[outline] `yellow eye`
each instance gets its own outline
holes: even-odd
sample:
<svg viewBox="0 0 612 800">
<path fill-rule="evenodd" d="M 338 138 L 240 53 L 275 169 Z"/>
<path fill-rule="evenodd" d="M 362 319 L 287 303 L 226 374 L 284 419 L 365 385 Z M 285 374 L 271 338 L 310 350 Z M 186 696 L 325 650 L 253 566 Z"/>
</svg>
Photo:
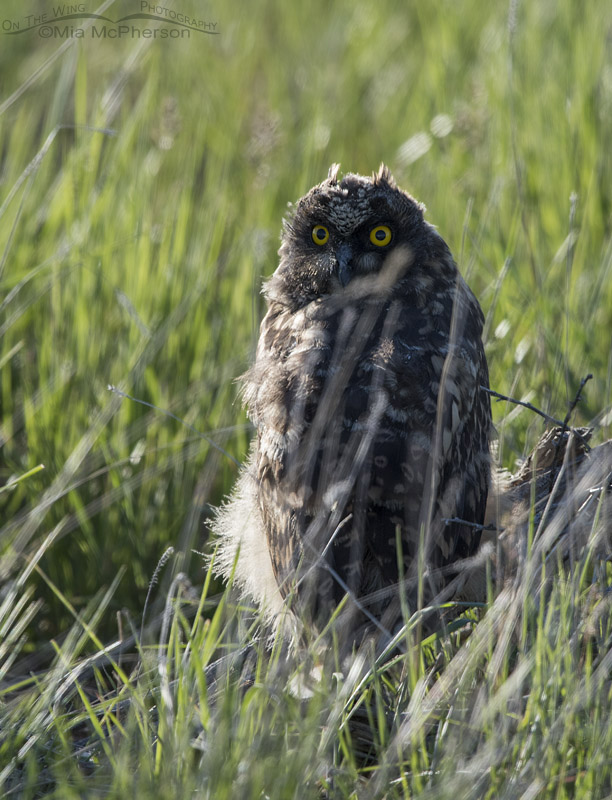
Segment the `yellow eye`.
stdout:
<svg viewBox="0 0 612 800">
<path fill-rule="evenodd" d="M 323 245 L 326 244 L 329 238 L 329 231 L 325 226 L 321 225 L 315 225 L 312 230 L 312 238 L 315 243 L 319 245 Z"/>
<path fill-rule="evenodd" d="M 379 247 L 383 247 L 389 244 L 392 238 L 392 233 L 390 228 L 385 225 L 380 225 L 373 228 L 370 233 L 370 239 L 371 243 Z"/>
</svg>

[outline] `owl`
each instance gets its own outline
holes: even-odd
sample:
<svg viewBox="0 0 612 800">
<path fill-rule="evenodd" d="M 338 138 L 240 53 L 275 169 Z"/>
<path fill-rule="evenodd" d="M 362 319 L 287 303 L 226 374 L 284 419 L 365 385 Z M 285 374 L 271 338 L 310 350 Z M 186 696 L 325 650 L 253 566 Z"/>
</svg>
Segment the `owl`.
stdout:
<svg viewBox="0 0 612 800">
<path fill-rule="evenodd" d="M 333 164 L 325 181 L 311 189 L 291 210 L 283 224 L 279 266 L 263 288 L 268 308 L 261 325 L 255 361 L 244 377 L 242 396 L 257 433 L 233 494 L 212 523 L 219 543 L 215 567 L 260 606 L 269 619 L 295 634 L 297 623 L 320 629 L 333 617 L 342 620 L 337 631 L 352 643 L 375 630 L 390 635 L 406 613 L 433 602 L 457 573 L 458 565 L 478 549 L 489 484 L 489 439 L 491 420 L 487 366 L 482 341 L 483 315 L 477 300 L 459 273 L 448 246 L 433 226 L 424 220 L 424 206 L 398 187 L 386 165 L 370 178 L 351 173 L 339 178 L 339 166 Z"/>
</svg>

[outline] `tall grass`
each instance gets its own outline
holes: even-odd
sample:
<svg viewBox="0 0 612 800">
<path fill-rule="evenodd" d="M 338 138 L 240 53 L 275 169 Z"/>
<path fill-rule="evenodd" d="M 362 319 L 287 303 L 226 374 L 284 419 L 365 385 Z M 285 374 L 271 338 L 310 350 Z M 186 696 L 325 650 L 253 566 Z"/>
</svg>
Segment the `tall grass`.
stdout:
<svg viewBox="0 0 612 800">
<path fill-rule="evenodd" d="M 490 603 L 468 640 L 413 642 L 408 665 L 376 663 L 365 654 L 348 676 L 326 663 L 308 701 L 286 689 L 297 681 L 279 646 L 269 653 L 257 625 L 208 574 L 196 550 L 208 549 L 206 518 L 230 487 L 251 436 L 232 381 L 249 363 L 261 315 L 260 280 L 273 271 L 283 210 L 340 160 L 343 169 L 368 173 L 385 160 L 401 185 L 425 203 L 487 313 L 487 352 L 493 389 L 532 401 L 561 419 L 583 375 L 593 373 L 578 410 L 580 423 L 597 422 L 596 440 L 609 436 L 612 375 L 612 49 L 612 14 L 605 0 L 491 4 L 476 2 L 300 4 L 289 7 L 263 0 L 211 7 L 187 1 L 174 9 L 217 24 L 218 35 L 192 34 L 191 39 L 45 40 L 35 32 L 2 36 L 0 128 L 0 780 L 9 796 L 262 797 L 518 797 L 603 797 L 611 788 L 609 573 L 584 556 L 569 577 L 560 565 L 545 604 L 530 597 L 528 578 L 509 595 L 490 585 Z M 509 467 L 533 446 L 544 425 L 526 410 L 495 404 L 502 464 Z M 370 715 L 377 756 L 363 766 L 351 716 Z M 108 384 L 179 416 L 205 436 L 107 389 Z M 51 10 L 51 3 L 32 3 L 32 11 L 11 0 L 2 6 L 5 20 Z M 174 548 L 151 591 L 143 627 L 142 615 L 151 577 L 170 544 Z M 104 15 L 115 19 L 138 10 L 125 2 L 105 3 Z"/>
</svg>

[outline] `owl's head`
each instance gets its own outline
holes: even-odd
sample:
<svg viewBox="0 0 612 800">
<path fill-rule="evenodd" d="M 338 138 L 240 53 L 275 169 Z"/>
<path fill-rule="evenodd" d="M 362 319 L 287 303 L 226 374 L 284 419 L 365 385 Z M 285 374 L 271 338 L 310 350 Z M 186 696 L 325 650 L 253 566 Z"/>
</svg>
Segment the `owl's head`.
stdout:
<svg viewBox="0 0 612 800">
<path fill-rule="evenodd" d="M 371 178 L 349 173 L 338 180 L 339 165 L 335 164 L 330 168 L 327 179 L 313 188 L 293 207 L 292 212 L 284 221 L 279 267 L 266 285 L 266 296 L 297 308 L 319 297 L 340 291 L 356 278 L 380 272 L 388 256 L 400 247 L 416 261 L 431 254 L 431 241 L 438 240 L 437 245 L 443 242 L 433 228 L 423 220 L 424 206 L 398 188 L 388 168 L 384 164 Z"/>
</svg>

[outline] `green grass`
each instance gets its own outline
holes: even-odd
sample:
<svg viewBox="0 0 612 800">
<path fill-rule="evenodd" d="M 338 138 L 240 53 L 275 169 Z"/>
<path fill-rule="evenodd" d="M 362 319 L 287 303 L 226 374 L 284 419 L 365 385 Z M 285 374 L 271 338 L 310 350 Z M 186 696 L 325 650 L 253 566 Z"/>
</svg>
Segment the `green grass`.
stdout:
<svg viewBox="0 0 612 800">
<path fill-rule="evenodd" d="M 333 797 L 603 797 L 612 790 L 611 648 L 607 571 L 586 568 L 556 580 L 546 603 L 536 604 L 526 577 L 514 596 L 495 598 L 467 642 L 413 644 L 403 680 L 400 666 L 366 665 L 354 685 L 327 668 L 310 701 L 301 703 L 286 688 L 288 666 L 258 642 L 255 679 L 240 690 L 231 657 L 254 636 L 219 584 L 210 582 L 199 550 L 209 550 L 205 520 L 231 486 L 251 435 L 233 382 L 250 361 L 262 312 L 260 279 L 274 271 L 280 223 L 287 204 L 323 178 L 334 160 L 345 170 L 369 173 L 385 160 L 401 185 L 425 203 L 487 314 L 487 352 L 493 389 L 529 400 L 562 419 L 583 375 L 592 372 L 576 420 L 599 423 L 596 441 L 610 437 L 612 390 L 612 13 L 607 0 L 518 3 L 340 3 L 204 5 L 187 0 L 172 8 L 217 23 L 218 34 L 174 41 L 43 39 L 34 32 L 0 36 L 0 493 L 0 782 L 9 796 L 318 797 L 325 786 Z M 347 716 L 356 702 L 368 703 L 375 721 L 384 701 L 396 727 L 380 726 L 377 765 L 368 773 L 355 759 Z M 529 450 L 543 430 L 542 420 L 528 411 L 494 404 L 504 466 Z M 166 416 L 108 391 L 107 384 L 178 415 L 205 437 Z M 4 20 L 52 9 L 52 4 L 32 1 L 32 10 L 11 0 L 3 5 Z M 153 586 L 141 639 L 141 619 L 151 577 L 170 544 L 174 547 Z M 115 19 L 138 10 L 126 2 L 110 3 L 104 14 Z M 141 648 L 142 670 L 133 675 L 134 641 Z M 117 640 L 107 660 L 94 655 Z"/>
</svg>

